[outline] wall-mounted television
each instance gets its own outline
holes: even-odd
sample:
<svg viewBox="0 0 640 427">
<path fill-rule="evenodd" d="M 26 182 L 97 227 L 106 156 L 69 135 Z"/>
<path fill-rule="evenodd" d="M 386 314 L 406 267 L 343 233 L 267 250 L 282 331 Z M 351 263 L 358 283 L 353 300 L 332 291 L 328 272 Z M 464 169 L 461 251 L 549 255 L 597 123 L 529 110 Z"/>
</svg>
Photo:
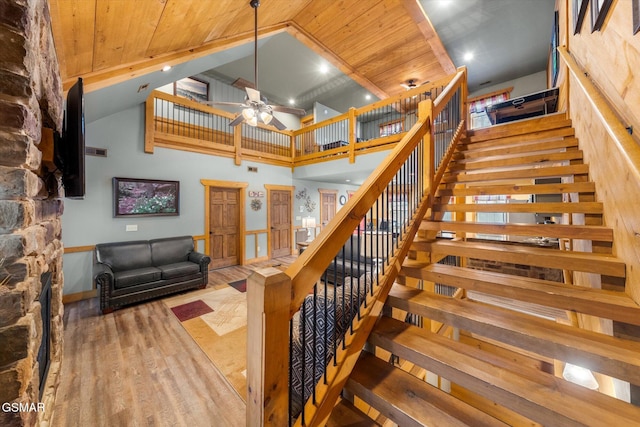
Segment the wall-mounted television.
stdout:
<svg viewBox="0 0 640 427">
<path fill-rule="evenodd" d="M 85 134 L 84 103 L 83 82 L 82 78 L 78 78 L 78 81 L 72 86 L 68 92 L 64 117 L 62 136 L 57 138 L 55 144 L 55 164 L 62 172 L 62 180 L 64 189 L 65 197 L 74 198 L 83 198 L 85 194 Z"/>
</svg>

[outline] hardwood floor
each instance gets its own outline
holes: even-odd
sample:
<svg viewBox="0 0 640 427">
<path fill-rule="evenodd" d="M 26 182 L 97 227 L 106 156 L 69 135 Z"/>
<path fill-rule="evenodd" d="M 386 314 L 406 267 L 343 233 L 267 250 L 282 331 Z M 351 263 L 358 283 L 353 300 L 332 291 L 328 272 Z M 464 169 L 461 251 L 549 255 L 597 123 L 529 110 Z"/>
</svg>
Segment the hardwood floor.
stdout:
<svg viewBox="0 0 640 427">
<path fill-rule="evenodd" d="M 94 298 L 65 305 L 63 365 L 53 418 L 52 426 L 212 426 L 245 426 L 245 403 L 159 299 L 124 308 L 107 315 L 100 315 L 98 298 Z M 209 286 L 244 279 L 257 269 L 268 266 L 287 265 L 296 260 L 294 255 L 251 265 L 230 267 L 209 272 Z"/>
</svg>

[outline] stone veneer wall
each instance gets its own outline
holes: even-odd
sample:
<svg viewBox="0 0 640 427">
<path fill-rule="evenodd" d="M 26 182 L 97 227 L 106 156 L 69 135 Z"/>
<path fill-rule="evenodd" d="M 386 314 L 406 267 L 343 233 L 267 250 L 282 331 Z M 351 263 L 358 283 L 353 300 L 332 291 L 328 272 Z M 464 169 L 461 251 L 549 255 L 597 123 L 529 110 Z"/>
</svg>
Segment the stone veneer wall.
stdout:
<svg viewBox="0 0 640 427">
<path fill-rule="evenodd" d="M 41 152 L 42 128 L 61 129 L 63 100 L 59 68 L 54 48 L 47 0 L 0 0 L 0 263 L 0 388 L 0 426 L 46 426 L 51 419 L 61 364 L 63 339 L 62 270 L 61 216 L 63 205 L 58 193 L 60 178 L 44 166 Z M 52 274 L 51 363 L 44 392 L 40 401 L 37 355 L 42 337 L 42 323 L 38 298 L 41 291 L 40 275 L 48 270 Z M 33 404 L 27 411 L 16 411 L 12 403 Z"/>
</svg>

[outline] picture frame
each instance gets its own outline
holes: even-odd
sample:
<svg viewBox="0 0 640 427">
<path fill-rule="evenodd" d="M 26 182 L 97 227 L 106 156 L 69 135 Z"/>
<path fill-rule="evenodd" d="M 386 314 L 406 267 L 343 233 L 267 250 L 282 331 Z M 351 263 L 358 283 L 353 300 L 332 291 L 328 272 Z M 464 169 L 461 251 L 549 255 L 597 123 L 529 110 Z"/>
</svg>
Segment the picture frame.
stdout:
<svg viewBox="0 0 640 427">
<path fill-rule="evenodd" d="M 113 195 L 114 217 L 133 217 L 156 216 L 179 216 L 180 186 L 178 181 L 113 177 L 112 181 L 113 189 Z"/>
<path fill-rule="evenodd" d="M 174 82 L 174 95 L 198 102 L 202 103 L 209 100 L 209 83 L 205 81 L 197 79 L 193 77 L 187 77 Z"/>
<path fill-rule="evenodd" d="M 591 0 L 591 14 L 592 32 L 599 31 L 603 25 L 613 0 Z"/>
<path fill-rule="evenodd" d="M 574 30 L 573 34 L 575 35 L 580 33 L 586 13 L 587 7 L 590 0 L 573 0 L 573 18 Z"/>
<path fill-rule="evenodd" d="M 549 61 L 551 69 L 550 71 L 551 75 L 551 88 L 556 86 L 560 68 L 559 64 L 560 62 L 559 53 L 557 49 L 559 45 L 559 12 L 556 10 L 554 13 L 554 19 L 550 47 L 550 59 Z"/>
<path fill-rule="evenodd" d="M 632 4 L 633 26 L 633 35 L 637 34 L 640 30 L 640 0 L 632 0 Z"/>
</svg>

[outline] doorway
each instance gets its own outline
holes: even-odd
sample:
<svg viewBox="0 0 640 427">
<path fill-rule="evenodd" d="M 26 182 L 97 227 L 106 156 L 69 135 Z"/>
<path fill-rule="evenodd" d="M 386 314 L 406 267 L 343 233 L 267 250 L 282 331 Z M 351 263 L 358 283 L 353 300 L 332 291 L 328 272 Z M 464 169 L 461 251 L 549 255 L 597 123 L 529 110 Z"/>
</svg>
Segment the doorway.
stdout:
<svg viewBox="0 0 640 427">
<path fill-rule="evenodd" d="M 335 215 L 337 211 L 337 196 L 338 190 L 319 189 L 320 197 L 320 223 L 322 227 L 326 226 L 326 225 Z"/>
<path fill-rule="evenodd" d="M 205 225 L 207 237 L 205 241 L 205 251 L 211 258 L 210 268 L 214 269 L 236 265 L 242 265 L 244 260 L 244 190 L 248 184 L 244 183 L 208 180 L 200 180 L 205 187 Z"/>
<path fill-rule="evenodd" d="M 271 258 L 275 258 L 292 254 L 292 242 L 293 238 L 292 229 L 292 198 L 293 188 L 286 186 L 277 186 L 265 185 L 268 191 L 268 212 L 270 255 Z"/>
</svg>

